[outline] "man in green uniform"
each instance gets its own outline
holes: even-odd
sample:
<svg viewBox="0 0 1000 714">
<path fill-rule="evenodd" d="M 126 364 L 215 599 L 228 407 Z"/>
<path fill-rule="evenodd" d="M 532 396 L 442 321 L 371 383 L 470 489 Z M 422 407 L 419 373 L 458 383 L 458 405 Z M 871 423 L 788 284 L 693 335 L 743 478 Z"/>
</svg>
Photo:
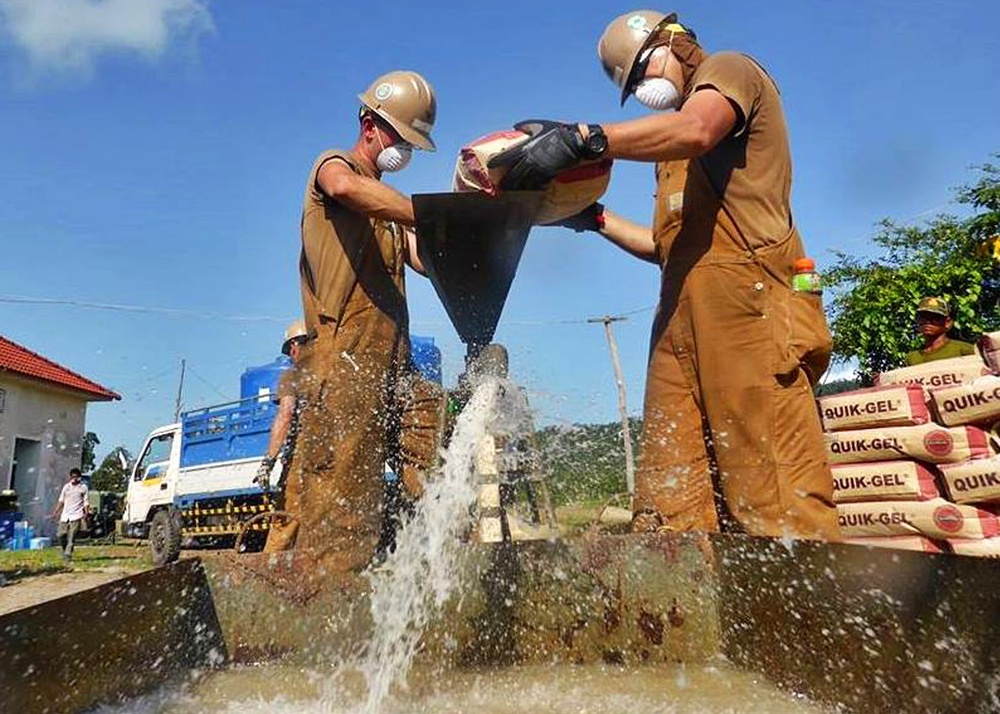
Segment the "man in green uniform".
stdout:
<svg viewBox="0 0 1000 714">
<path fill-rule="evenodd" d="M 921 299 L 916 310 L 916 327 L 925 344 L 920 348 L 907 354 L 905 360 L 908 367 L 932 361 L 976 354 L 975 347 L 970 343 L 949 338 L 948 333 L 954 325 L 949 304 L 941 298 L 930 296 Z"/>
<path fill-rule="evenodd" d="M 436 98 L 429 83 L 414 71 L 393 71 L 378 78 L 360 96 L 359 134 L 353 149 L 324 151 L 316 160 L 307 180 L 301 223 L 300 281 L 307 340 L 302 349 L 299 386 L 304 400 L 290 482 L 300 478 L 299 525 L 296 548 L 315 564 L 314 577 L 364 569 L 374 556 L 382 518 L 382 478 L 386 462 L 399 474 L 411 498 L 423 492 L 423 475 L 436 459 L 444 407 L 440 387 L 419 377 L 410 358 L 404 265 L 423 273 L 416 246 L 414 210 L 410 198 L 382 182 L 383 173 L 401 170 L 408 164 L 413 149 L 434 150 L 430 134 L 436 112 Z"/>
<path fill-rule="evenodd" d="M 734 52 L 706 53 L 676 15 L 638 9 L 616 18 L 605 30 L 597 49 L 604 70 L 620 91 L 622 104 L 631 94 L 651 112 L 634 120 L 601 124 L 522 123 L 517 127 L 532 134 L 529 140 L 491 160 L 491 167 L 508 166 L 502 188 L 538 188 L 578 161 L 602 157 L 655 163 L 657 180 L 653 227 L 639 225 L 594 205 L 587 213 L 589 226 L 632 255 L 659 265 L 662 274 L 659 305 L 654 321 L 646 385 L 641 463 L 636 478 L 633 530 L 710 530 L 731 528 L 757 535 L 837 538 L 839 533 L 832 498 L 832 482 L 811 387 L 828 365 L 831 344 L 819 296 L 791 291 L 792 266 L 806 253 L 790 209 L 791 156 L 781 99 L 775 82 L 753 58 Z"/>
</svg>

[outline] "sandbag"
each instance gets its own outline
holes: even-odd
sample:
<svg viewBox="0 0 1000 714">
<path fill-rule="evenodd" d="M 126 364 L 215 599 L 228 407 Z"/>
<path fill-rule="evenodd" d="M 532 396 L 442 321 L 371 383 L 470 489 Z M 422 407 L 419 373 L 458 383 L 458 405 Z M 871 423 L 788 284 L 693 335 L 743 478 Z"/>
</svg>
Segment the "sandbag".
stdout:
<svg viewBox="0 0 1000 714">
<path fill-rule="evenodd" d="M 986 538 L 1000 535 L 1000 519 L 991 512 L 968 505 L 957 505 L 943 499 L 935 499 L 928 501 L 898 501 L 837 504 L 838 521 L 842 535 L 846 537 L 891 536 L 916 534 L 938 539 L 959 538 Z"/>
<path fill-rule="evenodd" d="M 991 537 L 993 538 L 975 539 L 949 539 L 946 543 L 952 552 L 959 555 L 993 558 L 1000 558 L 1000 537 Z"/>
<path fill-rule="evenodd" d="M 965 384 L 949 387 L 943 387 L 930 390 L 931 401 L 939 422 L 949 426 L 971 424 L 978 424 L 988 427 L 1000 420 L 1000 376 L 983 376 Z"/>
<path fill-rule="evenodd" d="M 906 458 L 932 463 L 955 463 L 974 458 L 983 458 L 994 454 L 986 432 L 979 428 L 970 426 L 945 427 L 932 423 L 914 426 L 877 428 L 823 433 L 828 459 L 831 464 L 856 463 L 875 461 L 885 461 Z"/>
<path fill-rule="evenodd" d="M 964 383 L 991 372 L 990 367 L 977 355 L 966 356 L 933 361 L 914 366 L 901 368 L 880 373 L 875 378 L 875 385 L 906 384 L 918 384 L 927 389 L 938 387 L 953 386 Z"/>
<path fill-rule="evenodd" d="M 953 464 L 944 464 L 939 467 L 946 490 L 951 500 L 957 503 L 975 503 L 1000 502 L 1000 456 L 987 459 L 979 459 Z"/>
<path fill-rule="evenodd" d="M 943 553 L 943 547 L 936 541 L 926 537 L 917 535 L 905 535 L 901 536 L 845 538 L 842 542 L 855 545 L 931 553 Z M 984 541 L 968 541 L 977 543 Z"/>
<path fill-rule="evenodd" d="M 910 460 L 894 460 L 873 463 L 839 464 L 831 466 L 833 481 L 833 501 L 839 503 L 866 501 L 913 500 L 927 500 L 941 497 L 935 474 L 929 467 Z"/>
<path fill-rule="evenodd" d="M 545 189 L 545 195 L 535 220 L 536 224 L 547 224 L 572 216 L 596 201 L 603 195 L 609 185 L 612 165 L 612 159 L 602 159 L 595 161 L 585 162 L 559 173 Z M 455 167 L 452 191 L 479 191 L 495 196 L 501 191 L 499 187 L 508 167 L 489 169 L 487 165 L 490 159 L 503 151 L 528 139 L 530 135 L 514 130 L 504 130 L 483 136 L 462 147 Z"/>
<path fill-rule="evenodd" d="M 923 390 L 919 385 L 897 384 L 856 390 L 820 397 L 818 401 L 824 429 L 828 431 L 851 429 L 924 424 L 931 421 Z"/>
</svg>

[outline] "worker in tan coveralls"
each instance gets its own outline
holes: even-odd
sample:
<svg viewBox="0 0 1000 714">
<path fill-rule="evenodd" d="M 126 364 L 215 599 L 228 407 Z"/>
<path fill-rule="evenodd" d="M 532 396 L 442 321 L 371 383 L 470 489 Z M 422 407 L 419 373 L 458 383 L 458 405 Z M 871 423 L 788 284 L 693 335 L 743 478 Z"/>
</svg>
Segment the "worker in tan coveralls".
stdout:
<svg viewBox="0 0 1000 714">
<path fill-rule="evenodd" d="M 281 487 L 281 511 L 288 515 L 272 518 L 264 551 L 270 552 L 288 549 L 294 543 L 298 528 L 297 514 L 299 510 L 301 491 L 301 471 L 296 469 L 294 482 L 286 477 L 292 470 L 301 408 L 298 384 L 298 367 L 302 346 L 307 339 L 304 320 L 296 320 L 285 329 L 281 352 L 290 358 L 293 364 L 280 375 L 277 390 L 277 412 L 271 426 L 268 446 L 255 480 L 267 490 L 274 466 L 280 459 L 282 466 L 278 482 Z"/>
<path fill-rule="evenodd" d="M 526 188 L 541 187 L 555 174 L 582 159 L 606 157 L 656 163 L 657 186 L 653 228 L 643 227 L 594 205 L 566 223 L 596 230 L 631 254 L 662 266 L 660 299 L 653 327 L 645 397 L 641 466 L 636 477 L 633 530 L 741 530 L 757 535 L 837 538 L 831 479 L 811 387 L 827 367 L 831 344 L 819 295 L 792 292 L 793 261 L 805 253 L 790 210 L 791 161 L 784 117 L 777 86 L 755 59 L 731 51 L 708 55 L 675 16 L 641 9 L 618 17 L 605 29 L 597 51 L 607 74 L 621 90 L 622 104 L 631 93 L 653 113 L 634 120 L 611 124 L 572 125 L 535 121 L 517 125 L 534 137 L 490 163 L 509 167 L 502 186 Z"/>
<path fill-rule="evenodd" d="M 440 387 L 419 377 L 410 360 L 404 264 L 423 272 L 417 253 L 411 199 L 380 181 L 383 174 L 405 168 L 414 149 L 434 150 L 430 134 L 437 105 L 433 89 L 423 77 L 412 71 L 394 71 L 377 78 L 360 97 L 359 134 L 353 149 L 324 151 L 316 160 L 307 180 L 301 223 L 300 281 L 308 342 L 302 347 L 300 385 L 304 401 L 290 482 L 301 478 L 296 549 L 315 560 L 317 576 L 363 569 L 373 557 L 380 533 L 384 463 L 400 474 L 410 498 L 421 496 L 424 476 L 437 456 L 444 404 Z"/>
</svg>

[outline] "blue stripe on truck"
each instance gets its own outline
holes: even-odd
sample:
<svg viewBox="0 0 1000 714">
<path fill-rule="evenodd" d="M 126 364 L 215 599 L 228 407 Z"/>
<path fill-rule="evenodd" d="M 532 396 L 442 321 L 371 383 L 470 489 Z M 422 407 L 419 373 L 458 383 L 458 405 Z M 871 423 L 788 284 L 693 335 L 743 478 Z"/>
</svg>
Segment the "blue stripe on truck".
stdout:
<svg viewBox="0 0 1000 714">
<path fill-rule="evenodd" d="M 241 496 L 258 496 L 270 493 L 258 487 L 227 490 L 225 491 L 217 491 L 189 494 L 185 494 L 182 496 L 175 496 L 174 501 L 174 505 L 179 508 L 185 508 L 190 506 L 197 502 L 229 498 Z"/>
</svg>

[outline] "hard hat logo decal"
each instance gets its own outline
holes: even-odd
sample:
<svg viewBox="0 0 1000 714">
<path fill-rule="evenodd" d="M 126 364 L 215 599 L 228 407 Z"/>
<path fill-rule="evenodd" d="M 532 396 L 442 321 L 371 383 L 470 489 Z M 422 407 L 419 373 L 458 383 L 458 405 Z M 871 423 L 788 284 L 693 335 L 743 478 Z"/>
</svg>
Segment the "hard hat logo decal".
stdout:
<svg viewBox="0 0 1000 714">
<path fill-rule="evenodd" d="M 392 95 L 393 89 L 390 83 L 382 83 L 375 89 L 374 94 L 375 98 L 380 101 L 383 101 L 387 99 Z"/>
<path fill-rule="evenodd" d="M 629 28 L 633 30 L 646 32 L 647 34 L 650 30 L 647 21 L 645 17 L 637 14 L 630 17 L 626 23 Z"/>
</svg>

